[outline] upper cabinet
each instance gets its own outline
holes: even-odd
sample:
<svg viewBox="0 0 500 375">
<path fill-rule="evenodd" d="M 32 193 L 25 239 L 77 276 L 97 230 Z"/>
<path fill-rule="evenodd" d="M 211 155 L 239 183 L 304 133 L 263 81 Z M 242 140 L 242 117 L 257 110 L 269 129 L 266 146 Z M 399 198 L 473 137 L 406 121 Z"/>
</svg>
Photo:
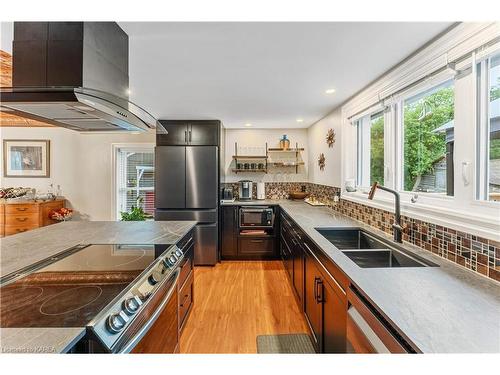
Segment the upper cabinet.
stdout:
<svg viewBox="0 0 500 375">
<path fill-rule="evenodd" d="M 220 129 L 221 123 L 217 120 L 160 120 L 160 122 L 168 133 L 169 134 L 157 134 L 157 145 L 178 145 L 182 146 L 186 145 L 201 146 L 219 146 L 220 141 Z"/>
</svg>

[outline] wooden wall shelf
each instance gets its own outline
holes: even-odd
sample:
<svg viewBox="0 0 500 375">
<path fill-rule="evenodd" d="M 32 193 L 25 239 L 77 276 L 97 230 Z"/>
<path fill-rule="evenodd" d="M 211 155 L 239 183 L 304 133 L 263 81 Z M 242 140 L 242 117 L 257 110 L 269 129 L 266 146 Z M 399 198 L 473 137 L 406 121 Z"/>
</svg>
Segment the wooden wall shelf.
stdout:
<svg viewBox="0 0 500 375">
<path fill-rule="evenodd" d="M 269 166 L 281 168 L 284 167 L 295 167 L 295 173 L 298 173 L 298 169 L 300 165 L 305 165 L 305 163 L 299 159 L 300 155 L 300 152 L 305 150 L 304 148 L 300 148 L 296 142 L 296 148 L 281 149 L 283 148 L 269 148 L 266 142 L 265 146 L 266 154 L 264 155 L 238 155 L 238 149 L 237 142 L 235 142 L 235 153 L 232 157 L 235 164 L 239 164 L 238 160 L 261 160 L 265 162 L 265 168 L 254 169 L 234 168 L 232 170 L 233 173 L 243 173 L 247 172 L 256 173 L 268 173 Z M 287 158 L 294 161 L 274 161 L 270 158 L 269 153 L 281 153 L 286 154 L 295 153 L 295 159 Z"/>
</svg>

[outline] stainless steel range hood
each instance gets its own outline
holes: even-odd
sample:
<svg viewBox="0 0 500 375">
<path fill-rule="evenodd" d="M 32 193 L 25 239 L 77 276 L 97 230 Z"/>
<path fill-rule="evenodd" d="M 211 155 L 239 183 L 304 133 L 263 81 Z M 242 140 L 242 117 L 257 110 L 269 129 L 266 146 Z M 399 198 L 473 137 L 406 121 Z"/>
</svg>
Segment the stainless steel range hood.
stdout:
<svg viewBox="0 0 500 375">
<path fill-rule="evenodd" d="M 41 121 L 81 132 L 144 131 L 161 125 L 151 114 L 128 100 L 128 36 L 115 22 L 15 22 L 14 26 L 12 87 L 0 89 L 0 111 Z"/>
</svg>

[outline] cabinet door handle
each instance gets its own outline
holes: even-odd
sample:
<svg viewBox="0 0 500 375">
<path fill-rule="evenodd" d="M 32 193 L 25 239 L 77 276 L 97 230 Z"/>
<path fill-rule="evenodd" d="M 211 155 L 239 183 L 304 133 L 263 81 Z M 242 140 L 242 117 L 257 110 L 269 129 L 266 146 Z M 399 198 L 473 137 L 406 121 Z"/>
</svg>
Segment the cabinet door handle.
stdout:
<svg viewBox="0 0 500 375">
<path fill-rule="evenodd" d="M 317 296 L 317 303 L 322 303 L 324 302 L 323 289 L 323 282 L 319 277 L 318 280 L 316 284 L 316 293 L 315 293 Z"/>
<path fill-rule="evenodd" d="M 185 141 L 187 144 L 188 140 L 188 132 L 189 131 L 185 130 Z"/>
<path fill-rule="evenodd" d="M 317 303 L 318 300 L 317 291 L 317 285 L 319 278 L 315 277 L 314 280 L 314 299 Z"/>
<path fill-rule="evenodd" d="M 189 142 L 193 141 L 192 140 L 192 131 L 190 130 L 188 131 L 189 137 Z"/>
</svg>

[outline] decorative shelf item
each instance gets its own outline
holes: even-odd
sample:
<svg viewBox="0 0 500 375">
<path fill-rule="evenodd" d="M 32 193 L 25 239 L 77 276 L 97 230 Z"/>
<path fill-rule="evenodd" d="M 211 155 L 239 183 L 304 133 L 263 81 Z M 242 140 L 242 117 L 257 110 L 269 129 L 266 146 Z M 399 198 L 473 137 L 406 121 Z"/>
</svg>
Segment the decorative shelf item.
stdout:
<svg viewBox="0 0 500 375">
<path fill-rule="evenodd" d="M 236 141 L 235 143 L 235 153 L 232 158 L 234 162 L 236 168 L 232 168 L 232 173 L 244 173 L 248 172 L 253 173 L 267 173 L 268 167 L 268 161 L 267 142 L 265 145 L 265 155 L 245 155 L 238 154 L 238 146 Z M 249 160 L 257 160 L 258 163 L 254 162 L 250 163 Z M 246 168 L 243 166 L 247 165 Z M 252 163 L 254 166 L 252 167 Z"/>
<path fill-rule="evenodd" d="M 286 149 L 278 148 L 269 148 L 268 151 L 271 152 L 297 152 L 304 151 L 304 148 L 290 148 Z"/>
<path fill-rule="evenodd" d="M 287 150 L 290 146 L 290 140 L 288 139 L 286 134 L 284 135 L 283 135 L 279 142 L 280 148 L 284 149 L 282 150 Z"/>
<path fill-rule="evenodd" d="M 321 153 L 318 159 L 318 164 L 321 171 L 323 171 L 325 167 L 325 158 L 324 153 Z"/>
<path fill-rule="evenodd" d="M 333 147 L 334 144 L 336 140 L 335 137 L 336 135 L 333 129 L 329 129 L 326 136 L 326 143 L 327 143 L 329 148 Z"/>
<path fill-rule="evenodd" d="M 267 173 L 267 170 L 265 169 L 242 169 L 234 168 L 233 167 L 232 172 L 237 173 L 244 173 L 248 172 L 252 173 Z"/>
<path fill-rule="evenodd" d="M 234 161 L 234 167 L 231 169 L 233 173 L 244 173 L 248 172 L 253 173 L 269 173 L 269 166 L 280 168 L 295 167 L 295 173 L 298 173 L 299 166 L 305 165 L 301 158 L 301 152 L 305 150 L 304 148 L 299 148 L 297 142 L 294 148 L 268 148 L 267 142 L 265 145 L 265 155 L 245 154 L 240 154 L 239 151 L 237 142 L 235 142 L 235 154 L 231 157 Z M 280 155 L 275 160 L 269 155 L 273 154 Z"/>
<path fill-rule="evenodd" d="M 306 164 L 302 161 L 300 152 L 305 150 L 303 148 L 299 148 L 296 142 L 295 148 L 286 147 L 288 148 L 268 148 L 268 154 L 276 154 L 281 156 L 277 160 L 273 160 L 270 156 L 268 164 L 275 167 L 295 167 L 295 173 L 298 173 L 299 166 Z M 280 143 L 281 146 L 281 140 Z"/>
</svg>

